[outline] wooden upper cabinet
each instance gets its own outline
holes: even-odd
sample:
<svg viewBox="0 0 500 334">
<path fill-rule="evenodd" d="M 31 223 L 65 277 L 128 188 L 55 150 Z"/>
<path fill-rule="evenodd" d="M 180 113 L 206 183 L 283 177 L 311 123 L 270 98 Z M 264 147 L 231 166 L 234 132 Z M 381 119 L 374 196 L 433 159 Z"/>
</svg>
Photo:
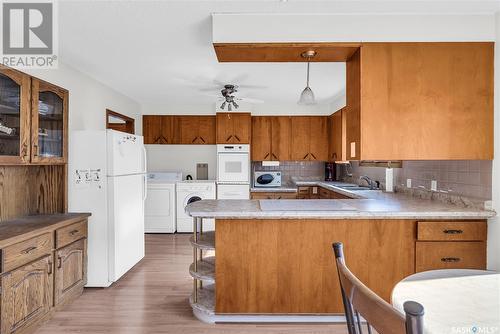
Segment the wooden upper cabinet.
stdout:
<svg viewBox="0 0 500 334">
<path fill-rule="evenodd" d="M 198 144 L 216 144 L 216 120 L 215 116 L 198 116 L 198 134 L 199 136 L 198 140 Z"/>
<path fill-rule="evenodd" d="M 2 291 L 1 296 L 1 334 L 17 333 L 21 332 L 35 322 L 41 319 L 50 311 L 53 302 L 52 298 L 53 290 L 53 269 L 52 256 L 47 256 L 4 274 L 1 280 Z"/>
<path fill-rule="evenodd" d="M 291 159 L 290 150 L 292 130 L 291 127 L 291 117 L 287 116 L 277 116 L 272 118 L 272 132 L 271 136 L 272 140 L 271 160 L 286 161 Z"/>
<path fill-rule="evenodd" d="M 215 116 L 185 116 L 163 115 L 143 115 L 143 132 L 145 144 L 215 144 Z"/>
<path fill-rule="evenodd" d="M 364 43 L 361 48 L 360 66 L 361 85 L 360 96 L 361 110 L 360 133 L 362 134 L 359 158 L 365 160 L 428 160 L 483 159 L 491 160 L 493 156 L 493 106 L 494 42 L 476 42 L 454 43 Z M 347 62 L 347 107 L 351 120 L 356 117 L 351 112 L 356 109 L 356 105 L 350 97 L 357 93 L 357 87 L 349 81 L 350 66 Z M 347 147 L 350 141 L 356 141 L 356 130 L 348 126 Z M 356 72 L 352 65 L 351 72 Z"/>
<path fill-rule="evenodd" d="M 291 160 L 328 161 L 328 121 L 327 117 L 321 116 L 300 116 L 296 117 L 291 117 Z"/>
<path fill-rule="evenodd" d="M 311 134 L 310 129 L 310 117 L 306 116 L 291 117 L 291 130 L 292 134 L 291 143 L 291 160 L 309 160 L 309 154 L 310 156 L 309 147 Z"/>
<path fill-rule="evenodd" d="M 175 141 L 176 144 L 215 144 L 215 116 L 178 116 L 176 119 L 176 125 L 175 125 L 178 134 Z"/>
<path fill-rule="evenodd" d="M 175 142 L 178 144 L 197 144 L 199 136 L 198 133 L 198 119 L 194 116 L 178 116 L 176 119 L 176 126 L 177 134 Z"/>
<path fill-rule="evenodd" d="M 161 143 L 164 144 L 175 144 L 176 134 L 175 121 L 176 117 L 174 116 L 170 116 L 162 115 L 161 118 Z"/>
<path fill-rule="evenodd" d="M 323 116 L 317 116 L 315 117 L 311 117 L 310 122 L 311 122 L 310 129 L 310 139 L 309 146 L 310 144 L 309 153 L 310 153 L 309 160 L 324 161 L 328 161 L 328 118 Z"/>
<path fill-rule="evenodd" d="M 67 147 L 68 101 L 69 94 L 67 90 L 41 80 L 34 78 L 32 80 L 32 88 L 31 127 L 32 131 L 31 138 L 31 161 L 35 163 L 65 163 L 67 159 Z"/>
<path fill-rule="evenodd" d="M 328 161 L 338 161 L 345 160 L 345 156 L 343 153 L 343 132 L 342 127 L 343 117 L 342 119 L 343 110 L 340 110 L 328 117 L 329 126 L 328 127 L 328 146 L 329 150 L 328 157 Z"/>
<path fill-rule="evenodd" d="M 162 143 L 162 116 L 158 115 L 144 115 L 142 123 L 143 127 L 144 144 L 158 144 Z"/>
<path fill-rule="evenodd" d="M 361 50 L 359 50 L 346 62 L 346 107 L 343 111 L 345 119 L 345 126 L 346 132 L 345 137 L 346 143 L 345 154 L 347 160 L 361 160 L 361 129 L 360 125 L 361 119 L 361 104 L 360 100 L 361 88 Z M 381 117 L 377 123 L 373 123 L 369 126 L 379 129 L 378 124 L 386 121 Z"/>
<path fill-rule="evenodd" d="M 260 161 L 273 160 L 271 155 L 272 153 L 272 147 L 271 143 L 272 139 L 272 117 L 262 116 L 253 116 L 252 119 L 252 146 L 251 153 L 252 161 Z"/>
<path fill-rule="evenodd" d="M 216 120 L 217 118 L 217 144 L 250 144 L 251 128 L 251 118 L 250 113 L 234 113 L 217 113 Z"/>
<path fill-rule="evenodd" d="M 30 162 L 30 116 L 30 104 L 31 78 L 27 75 L 0 65 L 0 164 L 21 164 Z"/>
</svg>

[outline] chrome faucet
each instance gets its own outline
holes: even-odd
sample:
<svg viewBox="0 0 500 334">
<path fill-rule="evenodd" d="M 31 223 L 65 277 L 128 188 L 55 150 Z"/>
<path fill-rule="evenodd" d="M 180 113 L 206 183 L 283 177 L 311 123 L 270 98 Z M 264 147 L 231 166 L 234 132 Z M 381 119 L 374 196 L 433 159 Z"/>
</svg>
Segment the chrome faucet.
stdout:
<svg viewBox="0 0 500 334">
<path fill-rule="evenodd" d="M 359 179 L 362 180 L 366 181 L 371 190 L 379 188 L 378 187 L 378 182 L 373 180 L 369 177 L 367 175 L 363 175 L 362 177 L 361 175 Z"/>
</svg>

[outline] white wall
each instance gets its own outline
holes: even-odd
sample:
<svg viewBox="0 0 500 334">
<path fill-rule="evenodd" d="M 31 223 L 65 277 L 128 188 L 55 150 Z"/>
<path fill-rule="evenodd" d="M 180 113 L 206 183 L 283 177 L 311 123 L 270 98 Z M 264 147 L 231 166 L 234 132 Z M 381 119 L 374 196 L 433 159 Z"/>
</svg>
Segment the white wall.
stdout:
<svg viewBox="0 0 500 334">
<path fill-rule="evenodd" d="M 188 174 L 192 175 L 193 179 L 196 179 L 196 163 L 208 163 L 208 178 L 215 181 L 216 175 L 216 145 L 146 145 L 148 166 L 147 167 L 148 171 L 182 171 L 184 180 Z"/>
<path fill-rule="evenodd" d="M 31 75 L 60 86 L 68 90 L 70 95 L 69 100 L 69 130 L 90 130 L 105 129 L 106 116 L 105 118 L 106 109 L 110 109 L 134 118 L 136 129 L 139 133 L 142 128 L 141 107 L 137 102 L 123 95 L 85 74 L 65 64 L 59 63 L 59 69 L 43 70 L 36 70 L 26 71 Z"/>
<path fill-rule="evenodd" d="M 495 123 L 494 128 L 495 140 L 494 145 L 495 153 L 494 151 L 495 158 L 493 162 L 492 175 L 492 193 L 493 207 L 496 212 L 500 214 L 500 13 L 497 13 L 496 18 L 496 33 L 495 56 L 495 96 L 494 103 L 495 109 L 494 121 Z M 488 240 L 487 244 L 488 248 L 487 264 L 489 269 L 494 270 L 500 270 L 500 219 L 497 217 L 490 220 L 488 226 Z"/>
</svg>

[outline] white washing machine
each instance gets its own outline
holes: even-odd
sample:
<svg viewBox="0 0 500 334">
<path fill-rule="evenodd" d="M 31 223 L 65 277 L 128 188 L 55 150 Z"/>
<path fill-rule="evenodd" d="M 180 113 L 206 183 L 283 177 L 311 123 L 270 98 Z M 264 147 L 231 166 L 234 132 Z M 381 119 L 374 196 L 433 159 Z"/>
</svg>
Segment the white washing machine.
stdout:
<svg viewBox="0 0 500 334">
<path fill-rule="evenodd" d="M 185 209 L 186 205 L 193 202 L 206 199 L 216 199 L 216 185 L 215 181 L 199 180 L 188 180 L 176 183 L 177 201 L 177 232 L 193 232 L 193 218 L 186 214 Z M 211 231 L 215 230 L 215 223 L 214 219 L 203 219 L 203 231 Z"/>
<path fill-rule="evenodd" d="M 147 174 L 147 192 L 145 204 L 145 233 L 174 233 L 176 230 L 176 182 L 181 181 L 182 179 L 182 172 L 152 172 Z"/>
</svg>

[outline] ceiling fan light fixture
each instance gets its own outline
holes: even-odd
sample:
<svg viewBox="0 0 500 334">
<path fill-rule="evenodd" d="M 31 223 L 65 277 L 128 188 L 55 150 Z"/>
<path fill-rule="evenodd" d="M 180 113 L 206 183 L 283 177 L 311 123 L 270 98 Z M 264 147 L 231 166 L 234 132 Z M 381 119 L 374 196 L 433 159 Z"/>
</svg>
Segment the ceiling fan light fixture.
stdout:
<svg viewBox="0 0 500 334">
<path fill-rule="evenodd" d="M 228 111 L 232 111 L 232 106 L 229 102 L 228 107 Z"/>
<path fill-rule="evenodd" d="M 234 100 L 232 103 L 235 109 L 238 109 L 239 107 L 239 106 Z"/>
<path fill-rule="evenodd" d="M 226 104 L 225 100 L 220 107 L 223 111 L 224 110 L 226 105 Z"/>
<path fill-rule="evenodd" d="M 310 65 L 310 60 L 316 55 L 316 51 L 312 50 L 308 50 L 310 51 L 303 52 L 301 55 L 302 57 L 307 59 L 307 75 L 306 86 L 302 92 L 300 96 L 299 100 L 297 103 L 300 105 L 315 105 L 316 103 L 315 97 L 313 92 L 309 85 Z"/>
</svg>

